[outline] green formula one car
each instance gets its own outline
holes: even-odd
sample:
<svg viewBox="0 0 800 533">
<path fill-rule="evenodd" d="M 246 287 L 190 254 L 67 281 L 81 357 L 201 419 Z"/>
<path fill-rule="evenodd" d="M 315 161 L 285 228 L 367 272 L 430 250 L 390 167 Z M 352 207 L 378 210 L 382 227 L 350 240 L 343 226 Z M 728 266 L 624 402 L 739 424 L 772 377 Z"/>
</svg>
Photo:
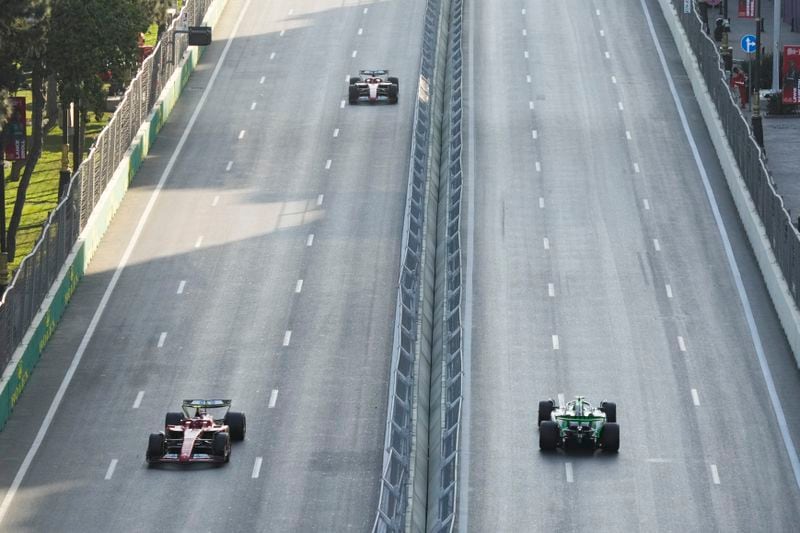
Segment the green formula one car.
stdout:
<svg viewBox="0 0 800 533">
<path fill-rule="evenodd" d="M 616 420 L 616 403 L 602 401 L 599 407 L 595 407 L 581 396 L 577 396 L 575 400 L 568 402 L 564 405 L 556 405 L 552 399 L 539 402 L 538 413 L 539 437 L 540 449 L 547 451 L 573 444 L 578 445 L 587 445 L 602 449 L 608 452 L 617 452 L 619 448 L 619 426 Z"/>
</svg>

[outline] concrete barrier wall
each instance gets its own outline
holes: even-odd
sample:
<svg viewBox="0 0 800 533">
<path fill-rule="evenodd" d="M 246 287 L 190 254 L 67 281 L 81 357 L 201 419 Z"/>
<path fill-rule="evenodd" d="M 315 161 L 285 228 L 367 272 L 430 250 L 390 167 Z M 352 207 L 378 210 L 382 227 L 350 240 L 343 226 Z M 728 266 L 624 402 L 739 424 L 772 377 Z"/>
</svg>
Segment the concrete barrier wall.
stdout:
<svg viewBox="0 0 800 533">
<path fill-rule="evenodd" d="M 205 47 L 190 47 L 181 64 L 181 68 L 176 70 L 165 86 L 147 121 L 141 125 L 134 141 L 114 173 L 61 271 L 39 311 L 0 379 L 0 430 L 4 427 L 30 376 L 87 268 L 142 161 L 147 155 L 159 132 L 169 117 L 190 75 L 204 52 Z M 215 0 L 206 13 L 203 23 L 212 26 L 216 23 L 228 0 Z"/>
<path fill-rule="evenodd" d="M 678 19 L 670 0 L 658 0 L 679 52 L 720 162 L 728 185 L 774 306 L 798 365 L 800 368 L 800 315 L 767 236 L 766 229 L 759 215 L 724 132 L 723 126 L 705 83 L 696 58 L 693 53 L 683 27 Z"/>
</svg>

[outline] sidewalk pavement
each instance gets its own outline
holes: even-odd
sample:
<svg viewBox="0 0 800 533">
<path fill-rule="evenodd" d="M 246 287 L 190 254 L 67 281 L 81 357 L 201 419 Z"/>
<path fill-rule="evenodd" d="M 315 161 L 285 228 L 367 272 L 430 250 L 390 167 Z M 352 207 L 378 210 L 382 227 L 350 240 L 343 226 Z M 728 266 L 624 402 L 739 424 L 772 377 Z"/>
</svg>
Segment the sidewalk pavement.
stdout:
<svg viewBox="0 0 800 533">
<path fill-rule="evenodd" d="M 785 206 L 796 222 L 800 216 L 800 114 L 784 116 L 763 115 L 764 146 L 767 158 L 767 165 L 779 194 L 783 197 Z M 745 60 L 749 57 L 741 48 L 740 41 L 745 34 L 756 34 L 756 24 L 754 19 L 738 18 L 738 0 L 729 0 L 728 14 L 730 19 L 731 30 L 729 36 L 729 43 L 733 50 L 734 62 Z M 773 48 L 773 22 L 774 2 L 780 0 L 763 0 L 761 14 L 764 21 L 764 32 L 762 32 L 762 48 L 768 52 Z M 779 42 L 781 50 L 784 45 L 800 45 L 800 33 L 791 31 L 791 25 L 782 22 Z M 720 17 L 721 3 L 718 9 L 713 7 L 709 11 L 710 26 L 713 32 L 715 18 Z M 749 123 L 750 115 L 749 109 L 742 111 Z M 766 109 L 765 101 L 762 101 L 762 110 Z"/>
</svg>

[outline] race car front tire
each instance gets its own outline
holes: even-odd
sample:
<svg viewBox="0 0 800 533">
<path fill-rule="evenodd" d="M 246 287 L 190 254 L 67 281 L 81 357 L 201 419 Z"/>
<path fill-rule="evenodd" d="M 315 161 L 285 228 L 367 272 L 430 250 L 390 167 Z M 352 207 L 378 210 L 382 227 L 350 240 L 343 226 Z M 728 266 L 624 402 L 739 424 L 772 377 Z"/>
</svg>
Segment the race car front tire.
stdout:
<svg viewBox="0 0 800 533">
<path fill-rule="evenodd" d="M 181 425 L 183 420 L 183 414 L 178 412 L 168 412 L 165 417 L 165 426 L 172 425 Z"/>
<path fill-rule="evenodd" d="M 394 104 L 398 103 L 398 86 L 396 85 L 390 85 L 387 90 L 388 99 L 391 104 Z"/>
<path fill-rule="evenodd" d="M 390 83 L 398 87 L 398 92 L 399 90 L 399 79 L 396 77 L 388 77 L 387 80 Z"/>
<path fill-rule="evenodd" d="M 617 423 L 616 409 L 616 405 L 614 402 L 610 402 L 602 401 L 600 407 L 601 411 L 605 412 L 606 416 L 606 421 L 610 423 Z"/>
<path fill-rule="evenodd" d="M 230 435 L 225 432 L 216 432 L 212 442 L 212 455 L 222 458 L 224 458 L 225 463 L 229 461 L 230 453 Z"/>
<path fill-rule="evenodd" d="M 615 453 L 619 451 L 620 438 L 619 425 L 616 423 L 606 423 L 603 427 L 600 442 L 601 446 L 605 451 Z"/>
<path fill-rule="evenodd" d="M 349 78 L 349 84 L 352 85 L 360 81 L 360 76 L 358 75 L 352 76 L 352 74 Z"/>
<path fill-rule="evenodd" d="M 246 431 L 246 417 L 244 413 L 238 412 L 228 412 L 224 420 L 225 425 L 229 426 L 231 440 L 238 441 L 244 440 Z"/>
<path fill-rule="evenodd" d="M 552 421 L 543 421 L 539 428 L 539 445 L 541 450 L 546 451 L 551 451 L 557 449 L 559 438 L 559 429 L 557 423 Z"/>
<path fill-rule="evenodd" d="M 350 85 L 349 88 L 349 103 L 352 105 L 357 104 L 359 99 L 359 90 L 357 86 L 355 85 Z"/>
<path fill-rule="evenodd" d="M 148 463 L 154 463 L 164 456 L 165 450 L 165 435 L 162 433 L 152 433 L 149 437 L 146 459 Z"/>
<path fill-rule="evenodd" d="M 543 401 L 539 401 L 538 408 L 538 420 L 537 425 L 540 426 L 543 421 L 551 420 L 551 414 L 554 409 L 554 404 L 552 400 L 545 400 Z"/>
</svg>

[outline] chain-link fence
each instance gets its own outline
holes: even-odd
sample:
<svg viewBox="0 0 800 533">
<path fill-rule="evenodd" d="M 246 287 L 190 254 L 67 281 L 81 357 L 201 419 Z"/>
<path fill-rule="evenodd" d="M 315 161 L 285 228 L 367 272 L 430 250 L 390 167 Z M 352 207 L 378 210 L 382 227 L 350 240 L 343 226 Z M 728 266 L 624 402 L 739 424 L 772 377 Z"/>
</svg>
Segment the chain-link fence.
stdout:
<svg viewBox="0 0 800 533">
<path fill-rule="evenodd" d="M 723 62 L 716 42 L 703 31 L 700 16 L 695 7 L 690 13 L 683 13 L 683 0 L 671 0 L 686 33 L 712 99 L 718 112 L 726 136 L 753 201 L 764 226 L 773 251 L 796 305 L 800 305 L 798 286 L 800 279 L 800 235 L 792 222 L 791 217 L 775 187 L 767 167 L 764 153 L 757 144 L 750 126 L 737 105 L 723 69 Z"/>
<path fill-rule="evenodd" d="M 186 15 L 189 25 L 199 25 L 212 0 L 186 0 L 180 14 L 164 34 L 150 56 L 145 59 L 108 124 L 97 137 L 88 155 L 72 178 L 66 193 L 48 219 L 32 252 L 22 260 L 0 302 L 0 369 L 5 367 L 35 316 L 111 177 L 155 104 L 165 84 L 178 66 L 188 46 L 186 34 L 175 33 L 177 21 Z"/>
</svg>

